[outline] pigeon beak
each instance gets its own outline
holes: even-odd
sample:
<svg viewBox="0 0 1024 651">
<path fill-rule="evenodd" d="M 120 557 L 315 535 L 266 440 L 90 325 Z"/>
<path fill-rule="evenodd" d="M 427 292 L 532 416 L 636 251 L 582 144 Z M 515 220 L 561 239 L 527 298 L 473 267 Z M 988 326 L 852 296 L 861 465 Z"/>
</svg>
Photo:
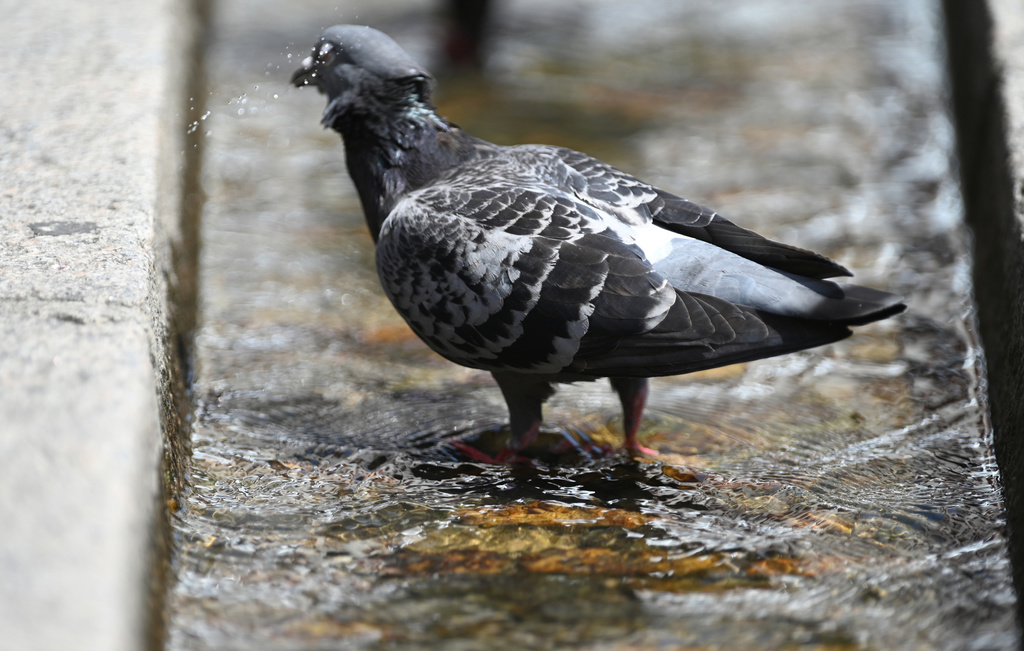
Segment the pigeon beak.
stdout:
<svg viewBox="0 0 1024 651">
<path fill-rule="evenodd" d="M 317 62 L 314 56 L 310 55 L 303 60 L 299 69 L 291 76 L 291 83 L 298 87 L 312 85 L 320 88 Z"/>
</svg>

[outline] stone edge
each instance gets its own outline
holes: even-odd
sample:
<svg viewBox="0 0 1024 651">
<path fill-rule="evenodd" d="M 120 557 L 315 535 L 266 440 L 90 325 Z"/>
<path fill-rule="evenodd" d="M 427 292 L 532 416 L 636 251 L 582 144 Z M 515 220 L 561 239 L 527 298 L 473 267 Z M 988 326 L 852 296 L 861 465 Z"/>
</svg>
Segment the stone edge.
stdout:
<svg viewBox="0 0 1024 651">
<path fill-rule="evenodd" d="M 170 516 L 184 483 L 188 455 L 188 384 L 190 339 L 195 320 L 201 130 L 190 128 L 203 111 L 202 51 L 209 3 L 203 0 L 141 4 L 117 0 L 103 5 L 58 2 L 12 5 L 4 27 L 7 95 L 0 103 L 0 351 L 0 518 L 6 532 L 0 538 L 0 649 L 160 649 L 165 643 L 165 597 L 169 584 Z"/>
<path fill-rule="evenodd" d="M 962 186 L 967 221 L 974 235 L 973 285 L 987 369 L 988 391 L 995 452 L 1004 491 L 1013 579 L 1018 595 L 1024 594 L 1024 191 L 1024 5 L 1017 0 L 943 0 Z M 1024 622 L 1024 600 L 1018 599 L 1018 620 Z"/>
</svg>

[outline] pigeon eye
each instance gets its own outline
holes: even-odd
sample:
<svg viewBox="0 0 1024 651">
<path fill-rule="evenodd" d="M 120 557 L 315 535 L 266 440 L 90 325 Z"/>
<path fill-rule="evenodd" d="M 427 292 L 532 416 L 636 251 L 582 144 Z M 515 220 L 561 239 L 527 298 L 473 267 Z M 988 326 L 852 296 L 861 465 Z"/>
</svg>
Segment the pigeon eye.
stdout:
<svg viewBox="0 0 1024 651">
<path fill-rule="evenodd" d="M 317 54 L 318 61 L 329 65 L 335 57 L 336 53 L 336 49 L 331 43 L 325 43 L 320 48 Z"/>
</svg>

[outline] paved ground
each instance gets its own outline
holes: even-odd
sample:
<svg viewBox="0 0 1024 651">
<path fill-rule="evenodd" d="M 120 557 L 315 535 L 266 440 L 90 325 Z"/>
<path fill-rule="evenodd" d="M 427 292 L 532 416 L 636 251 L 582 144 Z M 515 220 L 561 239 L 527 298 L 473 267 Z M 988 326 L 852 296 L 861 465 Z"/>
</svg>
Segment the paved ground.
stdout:
<svg viewBox="0 0 1024 651">
<path fill-rule="evenodd" d="M 159 627 L 151 624 L 150 593 L 159 594 L 155 532 L 164 514 L 160 474 L 162 431 L 174 414 L 161 415 L 172 367 L 168 362 L 169 292 L 179 284 L 174 265 L 182 246 L 180 224 L 186 163 L 186 63 L 192 31 L 187 3 L 142 3 L 118 0 L 101 5 L 60 0 L 46 3 L 5 2 L 0 23 L 0 61 L 5 91 L 0 97 L 0 530 L 0 649 L 140 649 Z"/>
</svg>

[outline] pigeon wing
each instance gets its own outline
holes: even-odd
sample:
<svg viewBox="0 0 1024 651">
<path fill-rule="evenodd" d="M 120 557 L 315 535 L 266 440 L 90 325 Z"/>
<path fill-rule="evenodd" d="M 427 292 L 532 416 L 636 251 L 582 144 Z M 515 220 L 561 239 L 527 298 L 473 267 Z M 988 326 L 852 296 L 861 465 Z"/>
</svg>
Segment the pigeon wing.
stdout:
<svg viewBox="0 0 1024 651">
<path fill-rule="evenodd" d="M 850 335 L 851 331 L 844 325 L 795 319 L 762 312 L 707 295 L 675 290 L 676 298 L 665 317 L 652 330 L 632 335 L 609 334 L 598 328 L 592 329 L 582 341 L 575 362 L 574 371 L 584 375 L 620 377 L 649 377 L 675 375 L 764 358 L 814 347 L 838 341 Z"/>
<path fill-rule="evenodd" d="M 713 296 L 674 287 L 650 263 L 636 245 L 628 244 L 603 233 L 586 235 L 563 248 L 563 254 L 582 255 L 574 249 L 583 249 L 588 256 L 599 251 L 605 256 L 602 267 L 605 282 L 594 299 L 587 332 L 581 341 L 569 371 L 585 375 L 635 377 L 674 375 L 768 357 L 838 341 L 851 333 L 845 325 L 775 315 Z"/>
<path fill-rule="evenodd" d="M 849 333 L 844 326 L 814 325 L 766 314 L 713 297 L 677 290 L 649 264 L 638 246 L 620 240 L 606 222 L 617 219 L 575 199 L 544 188 L 529 188 L 517 183 L 502 187 L 439 185 L 414 192 L 398 203 L 383 226 L 377 252 L 377 269 L 386 293 L 415 332 L 434 350 L 456 363 L 483 369 L 548 374 L 567 378 L 604 375 L 641 376 L 674 374 L 777 354 L 834 341 Z"/>
<path fill-rule="evenodd" d="M 649 219 L 667 230 L 710 243 L 755 262 L 783 271 L 817 279 L 852 275 L 847 269 L 823 256 L 800 248 L 770 240 L 750 230 L 737 226 L 712 210 L 644 183 L 636 178 L 587 155 L 569 149 L 551 149 L 553 154 L 567 169 L 552 174 L 562 183 L 571 188 L 581 200 L 610 210 L 636 212 L 639 219 Z"/>
<path fill-rule="evenodd" d="M 603 253 L 572 246 L 570 241 L 581 236 L 581 216 L 574 201 L 516 183 L 474 183 L 474 174 L 463 174 L 453 181 L 414 191 L 401 200 L 384 222 L 377 250 L 377 269 L 386 294 L 415 332 L 434 350 L 454 362 L 477 368 L 555 374 L 570 363 L 587 328 L 593 300 L 604 284 Z"/>
</svg>

